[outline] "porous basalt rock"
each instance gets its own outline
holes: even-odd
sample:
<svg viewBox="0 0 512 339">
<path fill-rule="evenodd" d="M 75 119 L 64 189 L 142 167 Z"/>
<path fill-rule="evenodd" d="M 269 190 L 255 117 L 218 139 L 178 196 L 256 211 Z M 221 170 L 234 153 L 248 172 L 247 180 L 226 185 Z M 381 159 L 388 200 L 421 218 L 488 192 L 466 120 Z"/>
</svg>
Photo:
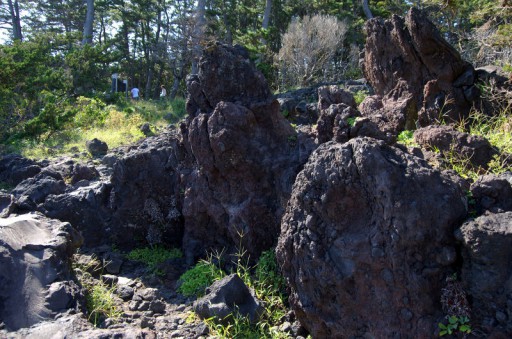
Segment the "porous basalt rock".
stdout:
<svg viewBox="0 0 512 339">
<path fill-rule="evenodd" d="M 282 223 L 281 233 L 276 251 L 278 260 L 291 289 L 290 302 L 300 321 L 315 338 L 360 336 L 385 337 L 403 336 L 432 337 L 437 326 L 436 319 L 442 313 L 438 302 L 442 285 L 457 257 L 454 242 L 453 230 L 466 215 L 465 194 L 449 177 L 430 168 L 425 162 L 398 149 L 371 138 L 355 138 L 344 144 L 329 142 L 319 146 L 297 177 Z"/>
<path fill-rule="evenodd" d="M 199 73 L 188 81 L 189 96 L 187 100 L 188 124 L 181 126 L 186 148 L 195 159 L 195 164 L 190 171 L 183 176 L 185 183 L 183 213 L 185 224 L 184 246 L 187 250 L 189 261 L 211 249 L 232 251 L 240 244 L 255 258 L 259 253 L 275 244 L 279 231 L 279 221 L 290 193 L 291 185 L 300 165 L 304 162 L 311 151 L 310 144 L 297 142 L 299 136 L 279 112 L 279 104 L 273 97 L 264 78 L 246 58 L 246 52 L 239 48 L 215 44 L 207 48 L 199 64 Z"/>
<path fill-rule="evenodd" d="M 500 175 L 485 175 L 478 178 L 471 186 L 472 199 L 474 199 L 474 207 L 477 213 L 481 214 L 487 211 L 494 213 L 500 213 L 510 211 L 512 211 L 512 172 L 508 172 Z"/>
<path fill-rule="evenodd" d="M 453 127 L 444 125 L 433 125 L 419 129 L 414 132 L 414 140 L 421 147 L 428 150 L 432 150 L 436 149 L 447 156 L 456 156 L 462 161 L 467 161 L 469 166 L 470 165 L 477 169 L 480 168 L 486 169 L 490 160 L 499 152 L 490 143 L 488 140 L 480 136 L 471 135 L 467 133 L 457 131 Z"/>
<path fill-rule="evenodd" d="M 398 129 L 412 129 L 418 120 L 419 126 L 426 126 L 440 120 L 457 121 L 468 115 L 473 103 L 478 97 L 473 67 L 462 59 L 459 53 L 445 41 L 436 27 L 417 8 L 411 8 L 405 19 L 395 15 L 390 19 L 385 21 L 379 18 L 369 20 L 366 25 L 367 36 L 363 66 L 363 73 L 377 95 L 382 98 L 384 108 L 391 108 L 383 115 L 392 116 L 393 112 L 398 113 Z M 370 111 L 363 109 L 365 115 L 371 115 Z M 392 108 L 395 101 L 399 109 Z M 400 93 L 400 100 L 395 94 Z"/>
<path fill-rule="evenodd" d="M 512 335 L 512 301 L 511 297 L 512 293 L 512 269 L 510 265 L 512 258 L 512 212 L 493 214 L 489 213 L 464 223 L 457 233 L 459 239 L 462 243 L 462 256 L 463 260 L 462 273 L 462 279 L 467 288 L 467 292 L 470 297 L 472 313 L 472 323 L 480 325 L 488 337 L 493 337 L 493 333 L 500 333 L 506 337 Z"/>
</svg>

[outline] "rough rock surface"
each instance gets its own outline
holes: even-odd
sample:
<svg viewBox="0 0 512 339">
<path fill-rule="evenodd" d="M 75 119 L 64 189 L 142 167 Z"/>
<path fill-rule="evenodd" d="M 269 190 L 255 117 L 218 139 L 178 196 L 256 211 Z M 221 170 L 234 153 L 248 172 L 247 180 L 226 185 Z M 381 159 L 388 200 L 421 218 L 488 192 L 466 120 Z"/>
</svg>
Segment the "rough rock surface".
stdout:
<svg viewBox="0 0 512 339">
<path fill-rule="evenodd" d="M 22 181 L 29 178 L 34 176 L 41 171 L 41 167 L 34 161 L 28 159 L 16 154 L 9 154 L 1 157 L 0 160 L 0 182 L 13 186 L 17 185 Z"/>
<path fill-rule="evenodd" d="M 38 214 L 31 213 L 19 216 L 0 219 L 0 318 L 7 329 L 12 330 L 30 326 L 45 319 L 53 318 L 56 312 L 71 308 L 76 301 L 78 289 L 68 288 L 63 290 L 55 284 L 61 282 L 70 286 L 75 283 L 66 281 L 71 280 L 70 258 L 73 253 L 82 243 L 82 238 L 70 224 L 46 218 Z"/>
<path fill-rule="evenodd" d="M 512 212 L 494 214 L 487 214 L 465 223 L 458 232 L 458 238 L 463 242 L 462 254 L 463 260 L 462 279 L 468 287 L 467 291 L 472 301 L 472 323 L 480 324 L 487 333 L 501 331 L 510 335 L 512 331 L 512 284 L 512 268 L 510 264 L 512 260 Z"/>
<path fill-rule="evenodd" d="M 318 143 L 323 143 L 332 140 L 340 142 L 345 142 L 349 140 L 350 134 L 350 128 L 349 119 L 354 119 L 361 115 L 356 109 L 356 103 L 352 94 L 345 90 L 336 86 L 326 86 L 318 88 L 318 110 L 320 113 L 317 122 L 317 135 Z"/>
<path fill-rule="evenodd" d="M 418 129 L 414 133 L 414 140 L 421 147 L 428 150 L 432 150 L 436 148 L 442 153 L 447 154 L 452 153 L 456 154 L 464 159 L 467 159 L 474 168 L 487 168 L 488 161 L 492 160 L 493 156 L 498 154 L 497 150 L 493 147 L 488 140 L 482 137 L 460 132 L 449 126 L 432 125 L 427 127 Z"/>
<path fill-rule="evenodd" d="M 418 9 L 412 8 L 404 19 L 395 15 L 389 21 L 376 18 L 368 21 L 366 25 L 367 36 L 363 66 L 363 71 L 366 79 L 374 89 L 376 94 L 384 99 L 379 115 L 392 116 L 395 111 L 398 115 L 397 126 L 399 130 L 414 126 L 417 118 L 420 126 L 426 126 L 442 119 L 455 121 L 467 116 L 474 100 L 478 98 L 478 91 L 475 85 L 475 73 L 473 67 L 462 59 L 456 50 L 445 41 L 435 26 Z M 363 109 L 364 114 L 372 114 L 369 110 Z M 392 110 L 389 114 L 387 108 Z"/>
<path fill-rule="evenodd" d="M 105 155 L 108 151 L 108 146 L 105 142 L 100 140 L 96 138 L 93 139 L 86 142 L 86 147 L 90 154 L 95 157 L 99 157 Z"/>
<path fill-rule="evenodd" d="M 176 130 L 170 130 L 160 135 L 149 138 L 128 150 L 115 162 L 111 179 L 112 188 L 108 200 L 108 206 L 111 211 L 111 219 L 108 223 L 109 233 L 113 242 L 124 247 L 134 246 L 135 243 L 148 243 L 152 245 L 163 242 L 175 247 L 180 244 L 183 233 L 183 222 L 181 218 L 180 168 L 186 161 L 185 151 L 177 135 Z"/>
<path fill-rule="evenodd" d="M 232 250 L 240 241 L 254 259 L 262 251 L 274 245 L 279 232 L 279 222 L 293 182 L 299 166 L 306 161 L 311 149 L 301 147 L 308 143 L 297 143 L 297 134 L 279 112 L 279 104 L 271 95 L 267 84 L 260 72 L 250 64 L 244 51 L 239 48 L 216 44 L 208 47 L 199 65 L 199 74 L 188 80 L 187 87 L 190 94 L 187 100 L 187 111 L 189 115 L 186 126 L 182 126 L 183 137 L 196 163 L 191 172 L 187 174 L 183 210 L 185 221 L 184 247 L 190 260 L 212 248 Z"/>
<path fill-rule="evenodd" d="M 237 274 L 232 274 L 214 283 L 206 290 L 206 295 L 194 302 L 193 310 L 203 319 L 207 319 L 215 317 L 217 322 L 228 324 L 231 316 L 236 313 L 248 317 L 251 323 L 257 323 L 263 313 L 264 309 L 260 302 L 256 297 L 253 291 L 248 288 Z"/>
<path fill-rule="evenodd" d="M 489 211 L 493 213 L 498 213 L 512 211 L 512 172 L 508 172 L 500 175 L 485 175 L 478 178 L 471 186 L 472 197 L 474 200 L 476 212 L 479 214 Z"/>
<path fill-rule="evenodd" d="M 266 80 L 261 72 L 255 70 L 254 66 L 250 63 L 248 51 L 244 48 L 238 45 L 232 47 L 216 43 L 206 47 L 199 62 L 199 71 L 197 75 L 191 75 L 187 80 L 187 89 L 190 94 L 187 100 L 187 112 L 194 117 L 199 111 L 204 112 L 210 112 L 215 109 L 218 103 L 222 101 L 227 101 L 247 107 L 256 102 L 265 101 L 271 96 L 271 92 Z"/>
<path fill-rule="evenodd" d="M 453 230 L 466 214 L 464 192 L 446 176 L 432 169 L 423 161 L 396 148 L 386 146 L 383 142 L 368 138 L 355 138 L 344 144 L 328 143 L 321 145 L 312 155 L 294 184 L 293 193 L 282 221 L 282 229 L 277 249 L 277 256 L 291 290 L 290 302 L 300 321 L 313 336 L 318 338 L 335 337 L 370 336 L 378 338 L 402 336 L 431 337 L 437 327 L 436 319 L 440 314 L 439 298 L 442 282 L 456 259 Z"/>
</svg>

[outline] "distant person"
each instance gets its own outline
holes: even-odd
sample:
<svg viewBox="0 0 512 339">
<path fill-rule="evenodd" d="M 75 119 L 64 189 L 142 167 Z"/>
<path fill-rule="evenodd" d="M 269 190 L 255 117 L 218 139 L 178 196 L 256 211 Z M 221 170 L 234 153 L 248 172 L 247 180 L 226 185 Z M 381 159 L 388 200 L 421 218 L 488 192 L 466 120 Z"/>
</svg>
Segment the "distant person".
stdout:
<svg viewBox="0 0 512 339">
<path fill-rule="evenodd" d="M 167 95 L 167 92 L 164 86 L 162 84 L 161 86 L 160 99 L 165 99 L 166 95 Z"/>
<path fill-rule="evenodd" d="M 136 87 L 135 87 L 131 89 L 131 94 L 133 99 L 135 100 L 139 100 L 139 89 Z"/>
</svg>

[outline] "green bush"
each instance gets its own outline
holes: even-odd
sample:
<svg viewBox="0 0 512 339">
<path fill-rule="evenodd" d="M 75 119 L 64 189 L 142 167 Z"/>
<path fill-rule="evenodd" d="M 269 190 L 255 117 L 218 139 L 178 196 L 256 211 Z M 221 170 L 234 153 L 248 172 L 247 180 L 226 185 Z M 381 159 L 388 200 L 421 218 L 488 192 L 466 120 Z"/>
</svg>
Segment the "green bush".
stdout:
<svg viewBox="0 0 512 339">
<path fill-rule="evenodd" d="M 406 146 L 415 146 L 414 138 L 413 137 L 414 131 L 410 130 L 405 130 L 401 132 L 400 132 L 397 138 L 397 141 L 402 144 Z"/>
<path fill-rule="evenodd" d="M 104 126 L 105 120 L 108 116 L 109 112 L 105 108 L 105 103 L 97 99 L 93 98 L 89 98 L 81 96 L 77 98 L 74 117 L 73 122 L 73 127 L 77 127 L 85 129 L 89 129 L 93 127 L 99 127 Z"/>
<path fill-rule="evenodd" d="M 203 295 L 207 287 L 209 287 L 215 280 L 219 280 L 225 276 L 225 273 L 212 262 L 208 261 L 202 260 L 189 270 L 184 273 L 179 279 L 180 286 L 177 291 L 187 297 L 196 296 L 198 297 Z"/>
</svg>

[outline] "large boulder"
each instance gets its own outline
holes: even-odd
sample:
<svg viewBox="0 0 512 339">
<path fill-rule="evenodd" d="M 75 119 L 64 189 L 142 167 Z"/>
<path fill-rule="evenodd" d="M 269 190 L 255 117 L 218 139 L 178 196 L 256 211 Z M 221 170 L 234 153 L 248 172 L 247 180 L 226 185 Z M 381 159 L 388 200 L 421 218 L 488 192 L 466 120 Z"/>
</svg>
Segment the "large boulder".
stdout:
<svg viewBox="0 0 512 339">
<path fill-rule="evenodd" d="M 108 243 L 111 239 L 107 236 L 110 230 L 108 221 L 111 219 L 112 212 L 109 207 L 110 197 L 112 186 L 109 182 L 103 181 L 97 181 L 85 186 L 78 187 L 62 194 L 55 194 L 47 196 L 44 202 L 38 206 L 38 211 L 46 215 L 47 217 L 71 223 L 75 228 L 81 232 L 86 246 L 93 247 Z"/>
<path fill-rule="evenodd" d="M 494 214 L 487 214 L 465 223 L 457 233 L 459 239 L 462 243 L 462 256 L 463 260 L 462 273 L 462 279 L 465 283 L 470 297 L 472 309 L 472 323 L 477 325 L 488 335 L 492 333 L 501 333 L 501 336 L 494 337 L 510 337 L 512 333 L 512 268 L 510 264 L 512 260 L 512 212 Z"/>
<path fill-rule="evenodd" d="M 185 179 L 183 214 L 185 222 L 184 246 L 189 261 L 211 249 L 224 249 L 230 251 L 240 244 L 255 258 L 264 250 L 275 245 L 279 232 L 279 223 L 296 174 L 301 163 L 305 162 L 311 150 L 310 143 L 299 143 L 297 134 L 279 112 L 279 104 L 271 95 L 268 85 L 259 71 L 247 60 L 245 51 L 238 48 L 215 44 L 207 48 L 199 63 L 199 74 L 188 85 L 189 92 L 187 125 L 181 127 L 186 146 L 195 159 L 195 163 L 191 171 L 183 175 Z"/>
<path fill-rule="evenodd" d="M 80 235 L 70 224 L 46 218 L 39 214 L 32 213 L 23 215 L 0 219 L 0 317 L 7 330 L 16 330 L 23 327 L 28 327 L 46 319 L 52 319 L 57 311 L 64 311 L 71 307 L 76 306 L 80 291 L 72 281 L 70 259 L 75 250 L 81 245 L 82 239 Z"/>
<path fill-rule="evenodd" d="M 439 301 L 444 280 L 457 259 L 453 230 L 467 214 L 464 192 L 446 175 L 430 168 L 426 162 L 377 140 L 369 138 L 355 138 L 344 144 L 329 142 L 318 147 L 297 177 L 287 209 L 282 221 L 282 228 L 276 252 L 278 260 L 291 290 L 290 302 L 299 319 L 313 337 L 324 338 L 367 336 L 376 338 L 403 337 L 432 337 L 437 326 L 436 320 L 441 316 Z"/>
<path fill-rule="evenodd" d="M 420 126 L 425 126 L 441 120 L 457 121 L 468 115 L 473 103 L 478 97 L 478 91 L 475 85 L 476 78 L 473 67 L 462 59 L 459 53 L 445 41 L 438 29 L 417 9 L 411 7 L 405 19 L 395 15 L 390 19 L 385 21 L 379 18 L 369 20 L 366 25 L 367 36 L 363 66 L 363 74 L 383 102 L 378 114 L 382 114 L 386 106 L 391 112 L 383 114 L 389 116 L 393 111 L 399 114 L 397 122 L 398 129 L 413 129 L 417 119 Z M 372 114 L 365 109 L 365 114 Z"/>
</svg>

